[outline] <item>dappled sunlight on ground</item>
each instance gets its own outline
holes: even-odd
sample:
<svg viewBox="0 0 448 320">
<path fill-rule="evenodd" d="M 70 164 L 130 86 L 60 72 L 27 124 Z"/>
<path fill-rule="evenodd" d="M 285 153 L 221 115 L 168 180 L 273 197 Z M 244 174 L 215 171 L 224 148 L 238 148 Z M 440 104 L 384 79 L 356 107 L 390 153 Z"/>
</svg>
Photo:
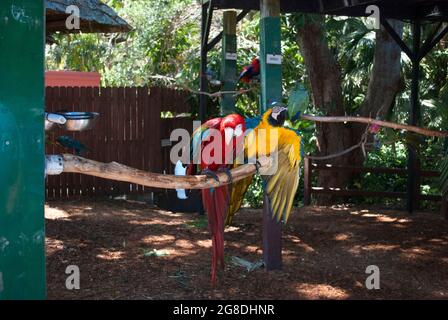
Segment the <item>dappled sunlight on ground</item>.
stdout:
<svg viewBox="0 0 448 320">
<path fill-rule="evenodd" d="M 142 240 L 142 242 L 147 243 L 159 244 L 169 242 L 174 242 L 175 238 L 176 240 L 175 236 L 169 235 L 151 235 L 144 237 Z"/>
<path fill-rule="evenodd" d="M 260 210 L 244 209 L 235 216 L 233 225 L 225 228 L 225 271 L 220 273 L 216 288 L 210 285 L 211 240 L 207 228 L 206 217 L 195 214 L 175 213 L 152 208 L 143 203 L 127 201 L 105 201 L 55 202 L 46 204 L 47 258 L 48 297 L 54 299 L 210 299 L 381 299 L 396 298 L 401 299 L 448 298 L 448 223 L 435 213 L 417 213 L 411 216 L 403 212 L 341 206 L 327 207 L 309 207 L 296 210 L 283 228 L 283 270 L 268 272 L 263 268 L 250 272 L 243 267 L 232 263 L 232 257 L 238 257 L 252 263 L 262 260 L 262 217 Z M 69 291 L 65 289 L 65 268 L 69 265 L 78 265 L 81 273 L 81 290 Z M 381 272 L 381 290 L 366 290 L 366 266 L 377 265 Z"/>
<path fill-rule="evenodd" d="M 295 236 L 284 236 L 285 238 L 289 240 L 293 243 L 296 244 L 295 247 L 295 248 L 299 248 L 303 250 L 303 251 L 307 253 L 316 251 L 312 248 L 312 247 L 302 241 L 299 237 Z"/>
<path fill-rule="evenodd" d="M 191 241 L 185 240 L 176 240 L 175 245 L 178 247 L 185 249 L 194 249 L 195 247 L 195 246 Z"/>
<path fill-rule="evenodd" d="M 360 248 L 364 251 L 389 251 L 398 249 L 401 247 L 398 245 L 380 244 L 372 244 L 370 245 L 363 246 Z"/>
<path fill-rule="evenodd" d="M 45 218 L 48 219 L 53 220 L 69 218 L 70 216 L 65 210 L 61 210 L 61 209 L 50 207 L 46 207 L 45 212 Z"/>
<path fill-rule="evenodd" d="M 343 290 L 343 289 L 324 284 L 311 284 L 305 283 L 307 284 L 298 284 L 297 289 L 298 293 L 306 299 L 345 299 L 349 298 L 349 294 Z"/>
<path fill-rule="evenodd" d="M 103 252 L 96 255 L 96 257 L 105 260 L 118 260 L 123 258 L 125 254 L 123 251 L 119 251 L 103 250 Z"/>
<path fill-rule="evenodd" d="M 345 241 L 349 239 L 349 237 L 350 239 L 352 235 L 346 234 L 340 233 L 342 234 L 338 234 L 333 238 L 337 241 Z"/>
<path fill-rule="evenodd" d="M 133 220 L 129 221 L 130 224 L 141 225 L 157 225 L 166 226 L 180 225 L 184 224 L 181 222 L 169 221 L 165 221 L 162 219 L 153 219 L 155 220 L 147 221 Z"/>
<path fill-rule="evenodd" d="M 64 245 L 63 241 L 58 240 L 47 237 L 46 240 L 46 252 L 49 256 L 55 253 L 64 249 Z"/>
</svg>

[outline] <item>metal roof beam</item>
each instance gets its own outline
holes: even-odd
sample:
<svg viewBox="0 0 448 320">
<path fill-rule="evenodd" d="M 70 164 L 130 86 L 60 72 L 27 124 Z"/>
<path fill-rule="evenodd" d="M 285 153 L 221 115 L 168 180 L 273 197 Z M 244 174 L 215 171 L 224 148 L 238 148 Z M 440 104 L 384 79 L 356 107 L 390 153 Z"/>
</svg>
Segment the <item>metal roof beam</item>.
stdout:
<svg viewBox="0 0 448 320">
<path fill-rule="evenodd" d="M 386 30 L 389 34 L 412 61 L 415 59 L 415 55 L 409 47 L 396 32 L 386 19 L 381 19 L 381 23 Z"/>
<path fill-rule="evenodd" d="M 442 24 L 440 23 L 437 29 L 436 30 L 436 34 L 426 40 L 419 54 L 419 60 L 423 59 L 442 39 L 448 32 L 448 25 L 441 29 Z"/>
</svg>

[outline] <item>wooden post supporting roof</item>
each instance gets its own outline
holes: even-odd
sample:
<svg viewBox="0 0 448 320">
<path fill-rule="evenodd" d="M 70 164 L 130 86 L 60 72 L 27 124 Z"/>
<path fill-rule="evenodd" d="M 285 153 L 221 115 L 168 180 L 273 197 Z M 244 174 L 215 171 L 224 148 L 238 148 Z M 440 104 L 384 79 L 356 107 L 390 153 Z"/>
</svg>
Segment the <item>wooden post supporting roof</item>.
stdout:
<svg viewBox="0 0 448 320">
<path fill-rule="evenodd" d="M 201 48 L 200 55 L 201 59 L 200 64 L 200 92 L 208 92 L 208 87 L 206 75 L 208 59 L 208 49 L 207 47 L 212 19 L 213 15 L 213 9 L 211 2 L 202 4 L 201 23 Z M 207 111 L 208 97 L 202 93 L 199 97 L 199 115 L 201 122 L 205 122 L 207 115 Z"/>
<path fill-rule="evenodd" d="M 281 102 L 282 98 L 281 48 L 281 39 L 280 0 L 260 0 L 261 9 L 260 36 L 260 53 L 261 75 L 261 111 L 264 112 L 269 108 L 271 103 L 276 101 Z M 282 265 L 282 230 L 281 223 L 277 223 L 272 217 L 269 201 L 266 193 L 264 197 L 263 216 L 263 253 L 265 265 L 268 270 L 274 270 L 281 269 Z"/>
<path fill-rule="evenodd" d="M 0 50 L 1 54 L 0 65 L 0 243 L 0 299 L 45 299 L 45 260 L 44 245 L 45 241 L 44 222 L 44 101 L 44 0 L 2 0 L 0 7 Z"/>
<path fill-rule="evenodd" d="M 221 77 L 221 81 L 223 84 L 222 91 L 234 91 L 236 87 L 237 57 L 237 39 L 236 35 L 237 15 L 235 10 L 226 10 L 223 14 L 223 26 L 222 49 Z M 230 114 L 235 112 L 235 96 L 232 94 L 226 94 L 222 97 L 221 104 L 221 114 L 224 115 Z"/>
</svg>

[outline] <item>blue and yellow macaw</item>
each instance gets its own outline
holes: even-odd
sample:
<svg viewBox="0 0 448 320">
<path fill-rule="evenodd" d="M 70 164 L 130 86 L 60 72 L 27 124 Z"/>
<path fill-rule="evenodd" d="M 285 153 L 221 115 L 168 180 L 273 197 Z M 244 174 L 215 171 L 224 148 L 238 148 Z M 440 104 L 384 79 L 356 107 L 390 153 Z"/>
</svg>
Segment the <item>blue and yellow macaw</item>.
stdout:
<svg viewBox="0 0 448 320">
<path fill-rule="evenodd" d="M 266 111 L 261 118 L 246 119 L 246 130 L 254 129 L 246 134 L 245 147 L 245 154 L 248 159 L 254 159 L 263 156 L 276 158 L 277 167 L 273 174 L 264 176 L 264 185 L 272 212 L 273 217 L 278 221 L 282 221 L 286 224 L 291 212 L 294 198 L 298 188 L 300 175 L 300 164 L 302 157 L 302 139 L 300 135 L 297 131 L 284 127 L 288 109 L 283 105 L 279 103 L 273 103 L 272 108 Z M 227 225 L 231 223 L 234 215 L 240 208 L 245 194 L 253 178 L 252 176 L 233 184 L 232 188 L 230 206 L 229 212 L 226 221 Z"/>
</svg>

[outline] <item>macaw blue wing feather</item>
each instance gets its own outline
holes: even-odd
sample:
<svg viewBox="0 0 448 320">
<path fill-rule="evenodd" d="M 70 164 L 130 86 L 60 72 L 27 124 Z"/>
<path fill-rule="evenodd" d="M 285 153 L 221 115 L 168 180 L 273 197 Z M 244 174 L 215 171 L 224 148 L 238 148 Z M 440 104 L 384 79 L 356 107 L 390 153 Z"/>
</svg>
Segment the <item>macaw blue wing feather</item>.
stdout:
<svg viewBox="0 0 448 320">
<path fill-rule="evenodd" d="M 246 130 L 253 129 L 255 129 L 260 123 L 262 119 L 262 117 L 260 116 L 255 116 L 257 117 L 247 118 L 245 120 Z"/>
</svg>

